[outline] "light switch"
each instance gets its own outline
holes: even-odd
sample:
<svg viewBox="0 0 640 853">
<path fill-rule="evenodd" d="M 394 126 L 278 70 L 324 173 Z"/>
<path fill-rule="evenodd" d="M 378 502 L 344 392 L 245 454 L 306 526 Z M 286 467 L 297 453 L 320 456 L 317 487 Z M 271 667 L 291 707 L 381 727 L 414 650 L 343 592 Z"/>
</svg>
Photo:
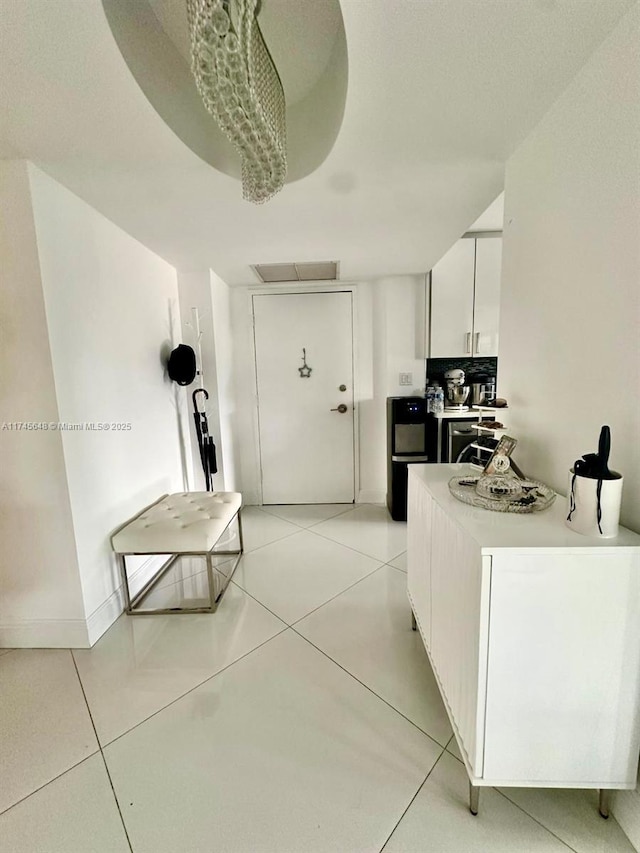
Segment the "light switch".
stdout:
<svg viewBox="0 0 640 853">
<path fill-rule="evenodd" d="M 413 383 L 412 377 L 412 373 L 399 373 L 399 385 L 404 386 L 411 386 Z"/>
</svg>

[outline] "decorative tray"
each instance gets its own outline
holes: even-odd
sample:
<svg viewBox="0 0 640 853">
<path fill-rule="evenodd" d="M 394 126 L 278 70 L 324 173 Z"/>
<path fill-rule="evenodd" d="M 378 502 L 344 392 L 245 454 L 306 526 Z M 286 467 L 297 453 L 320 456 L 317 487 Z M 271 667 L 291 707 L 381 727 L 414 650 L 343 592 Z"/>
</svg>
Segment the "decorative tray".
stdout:
<svg viewBox="0 0 640 853">
<path fill-rule="evenodd" d="M 457 476 L 452 478 L 449 482 L 449 489 L 454 497 L 464 503 L 493 511 L 519 513 L 530 513 L 544 510 L 551 506 L 556 497 L 556 493 L 542 482 L 530 479 L 521 480 L 517 481 L 521 490 L 519 496 L 501 496 L 493 498 L 484 496 L 477 493 L 476 489 L 481 477 L 472 475 L 463 477 Z"/>
</svg>

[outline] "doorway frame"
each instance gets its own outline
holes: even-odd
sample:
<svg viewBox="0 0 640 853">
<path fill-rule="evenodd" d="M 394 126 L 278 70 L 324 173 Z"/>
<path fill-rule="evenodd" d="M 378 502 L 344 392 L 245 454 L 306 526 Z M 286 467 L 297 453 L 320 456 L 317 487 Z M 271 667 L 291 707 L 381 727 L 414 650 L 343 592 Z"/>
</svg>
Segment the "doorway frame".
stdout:
<svg viewBox="0 0 640 853">
<path fill-rule="evenodd" d="M 250 325 L 253 401 L 252 406 L 254 448 L 259 468 L 259 492 L 260 506 L 264 506 L 262 464 L 259 425 L 259 402 L 257 378 L 257 356 L 255 342 L 253 303 L 253 295 L 291 295 L 324 292 L 350 292 L 352 297 L 352 356 L 354 412 L 353 427 L 354 481 L 354 507 L 359 503 L 360 485 L 360 426 L 359 413 L 360 391 L 359 383 L 360 369 L 358 358 L 358 334 L 359 324 L 358 299 L 359 293 L 358 284 L 352 282 L 346 283 L 319 281 L 302 284 L 282 284 L 249 286 L 247 292 L 247 307 Z"/>
</svg>

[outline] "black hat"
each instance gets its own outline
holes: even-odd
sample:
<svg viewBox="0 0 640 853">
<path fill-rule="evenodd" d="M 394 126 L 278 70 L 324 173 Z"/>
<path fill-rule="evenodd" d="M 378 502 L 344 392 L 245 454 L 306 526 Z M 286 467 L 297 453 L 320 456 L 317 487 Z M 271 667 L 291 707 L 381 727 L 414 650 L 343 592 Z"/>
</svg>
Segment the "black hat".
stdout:
<svg viewBox="0 0 640 853">
<path fill-rule="evenodd" d="M 167 366 L 169 377 L 180 385 L 185 386 L 193 382 L 196 375 L 196 360 L 194 350 L 189 346 L 181 344 L 171 352 Z"/>
</svg>

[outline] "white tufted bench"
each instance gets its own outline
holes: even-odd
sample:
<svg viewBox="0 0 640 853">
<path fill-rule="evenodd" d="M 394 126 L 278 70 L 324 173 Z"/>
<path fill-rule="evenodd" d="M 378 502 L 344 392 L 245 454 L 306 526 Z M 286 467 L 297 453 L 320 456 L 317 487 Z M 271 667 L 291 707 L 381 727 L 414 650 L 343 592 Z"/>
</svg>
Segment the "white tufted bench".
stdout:
<svg viewBox="0 0 640 853">
<path fill-rule="evenodd" d="M 242 504 L 241 494 L 233 492 L 192 492 L 166 495 L 118 528 L 111 536 L 112 547 L 119 560 L 123 580 L 126 613 L 137 614 L 214 612 L 237 566 L 243 551 L 242 526 L 240 512 Z M 206 560 L 209 594 L 209 605 L 189 608 L 180 607 L 160 609 L 136 609 L 178 557 L 187 556 L 203 556 Z M 132 599 L 130 594 L 126 563 L 126 557 L 136 555 L 172 555 Z M 213 555 L 235 555 L 236 559 L 221 591 L 216 595 L 213 572 Z M 238 525 L 239 549 L 230 551 L 213 549 L 235 518 Z"/>
</svg>

